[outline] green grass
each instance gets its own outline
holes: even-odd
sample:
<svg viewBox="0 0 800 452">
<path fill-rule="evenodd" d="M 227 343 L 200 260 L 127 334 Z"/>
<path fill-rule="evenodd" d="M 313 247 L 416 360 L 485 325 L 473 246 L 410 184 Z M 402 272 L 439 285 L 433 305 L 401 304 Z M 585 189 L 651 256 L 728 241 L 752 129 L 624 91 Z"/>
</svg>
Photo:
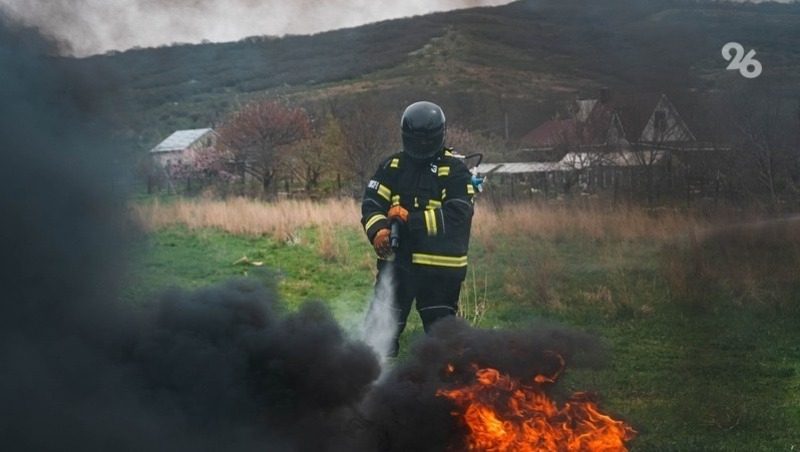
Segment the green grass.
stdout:
<svg viewBox="0 0 800 452">
<path fill-rule="evenodd" d="M 552 241 L 522 237 L 495 238 L 489 249 L 474 239 L 470 258 L 476 279 L 487 282 L 488 313 L 480 326 L 505 328 L 524 325 L 535 319 L 546 319 L 596 334 L 611 350 L 604 367 L 597 369 L 569 368 L 560 386 L 569 391 L 591 390 L 599 394 L 602 407 L 632 423 L 641 434 L 631 445 L 633 450 L 731 450 L 752 451 L 797 450 L 800 446 L 800 316 L 795 302 L 774 304 L 748 303 L 746 298 L 735 299 L 712 284 L 690 301 L 676 298 L 663 271 L 664 250 L 673 246 L 650 241 L 624 242 L 593 241 L 579 238 Z M 279 288 L 290 309 L 307 299 L 324 299 L 345 327 L 354 327 L 366 305 L 374 277 L 366 241 L 358 231 L 338 231 L 333 252 L 320 253 L 321 239 L 317 230 L 301 231 L 290 244 L 266 238 L 237 236 L 213 230 L 193 231 L 174 227 L 151 234 L 136 243 L 130 278 L 123 296 L 132 303 L 144 303 L 167 286 L 198 287 L 240 275 L 268 280 L 267 267 L 277 276 Z M 797 282 L 774 289 L 787 300 L 800 300 Z M 423 333 L 414 313 L 403 346 Z M 245 256 L 251 261 L 263 261 L 264 268 L 233 263 Z"/>
<path fill-rule="evenodd" d="M 371 288 L 371 276 L 369 268 L 352 265 L 342 265 L 324 260 L 315 250 L 316 231 L 303 231 L 291 242 L 279 242 L 266 237 L 237 236 L 214 230 L 193 231 L 183 228 L 171 228 L 148 236 L 137 243 L 134 250 L 134 262 L 129 280 L 123 295 L 126 300 L 136 303 L 146 301 L 166 287 L 196 288 L 238 276 L 245 276 L 265 279 L 276 277 L 280 291 L 289 307 L 295 307 L 304 300 L 313 299 L 331 300 L 340 305 L 334 309 L 344 311 L 364 302 Z M 345 240 L 356 248 L 360 238 L 354 232 L 345 235 Z M 368 251 L 365 243 L 360 251 L 362 255 Z M 236 263 L 245 256 L 249 262 Z M 261 266 L 252 265 L 259 261 Z"/>
</svg>

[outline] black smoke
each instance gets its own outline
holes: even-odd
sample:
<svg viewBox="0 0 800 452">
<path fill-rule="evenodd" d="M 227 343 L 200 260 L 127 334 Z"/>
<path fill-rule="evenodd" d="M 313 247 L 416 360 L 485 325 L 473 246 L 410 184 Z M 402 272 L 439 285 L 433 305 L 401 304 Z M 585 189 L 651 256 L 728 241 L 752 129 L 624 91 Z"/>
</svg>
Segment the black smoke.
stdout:
<svg viewBox="0 0 800 452">
<path fill-rule="evenodd" d="M 408 360 L 397 366 L 366 398 L 364 409 L 371 423 L 369 431 L 365 433 L 373 450 L 398 451 L 427 451 L 462 450 L 466 432 L 463 426 L 450 414 L 453 408 L 449 401 L 436 395 L 437 389 L 459 387 L 474 383 L 475 371 L 479 368 L 494 368 L 522 381 L 530 381 L 536 374 L 553 375 L 562 367 L 558 354 L 572 367 L 580 366 L 596 367 L 602 363 L 604 352 L 596 338 L 553 325 L 540 324 L 517 330 L 482 330 L 472 328 L 461 320 L 449 319 L 438 323 L 430 335 L 416 343 Z M 566 395 L 553 388 L 551 395 L 557 399 L 566 399 Z M 452 365 L 453 371 L 448 371 L 448 365 Z"/>
<path fill-rule="evenodd" d="M 0 447 L 4 450 L 230 450 L 296 450 L 350 434 L 344 421 L 380 371 L 375 357 L 365 345 L 348 340 L 322 303 L 308 303 L 295 313 L 281 313 L 273 290 L 243 280 L 191 293 L 171 291 L 149 309 L 135 309 L 121 304 L 116 296 L 127 231 L 123 199 L 114 189 L 113 146 L 95 116 L 95 98 L 103 98 L 92 79 L 82 80 L 69 74 L 52 55 L 59 45 L 4 19 L 0 25 L 0 120 L 3 126 L 0 136 L 0 206 L 3 218 L 0 236 L 3 252 L 0 318 L 0 407 Z"/>
<path fill-rule="evenodd" d="M 124 194 L 116 190 L 115 147 L 98 116 L 108 83 L 104 74 L 70 74 L 53 55 L 59 44 L 0 18 L 0 194 L 2 262 L 0 279 L 0 450 L 170 450 L 274 450 L 441 450 L 457 441 L 461 430 L 446 401 L 434 395 L 437 387 L 471 379 L 470 364 L 493 366 L 521 377 L 552 369 L 551 349 L 571 360 L 578 351 L 594 351 L 591 339 L 555 328 L 539 328 L 526 332 L 478 331 L 456 321 L 442 322 L 432 336 L 419 342 L 408 360 L 377 382 L 380 371 L 376 357 L 363 343 L 349 339 L 322 302 L 310 302 L 293 312 L 284 311 L 274 290 L 244 278 L 193 292 L 171 290 L 144 308 L 120 303 L 116 289 L 124 271 L 126 238 L 133 229 L 126 219 Z M 445 375 L 441 372 L 446 363 L 455 364 L 457 372 Z"/>
</svg>

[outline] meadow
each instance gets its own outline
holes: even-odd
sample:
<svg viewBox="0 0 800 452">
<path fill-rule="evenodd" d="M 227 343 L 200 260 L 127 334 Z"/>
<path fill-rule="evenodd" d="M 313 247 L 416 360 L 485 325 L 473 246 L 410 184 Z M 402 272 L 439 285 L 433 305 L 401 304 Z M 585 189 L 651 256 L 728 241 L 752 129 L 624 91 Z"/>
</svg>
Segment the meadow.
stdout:
<svg viewBox="0 0 800 452">
<path fill-rule="evenodd" d="M 800 221 L 766 220 L 736 212 L 711 215 L 666 209 L 647 210 L 636 207 L 605 207 L 523 204 L 494 207 L 477 202 L 471 244 L 469 273 L 462 292 L 462 316 L 480 328 L 514 328 L 538 321 L 553 322 L 596 335 L 608 351 L 599 368 L 568 368 L 561 385 L 563 391 L 596 391 L 604 408 L 631 423 L 640 432 L 631 450 L 796 450 L 800 445 Z M 374 255 L 360 228 L 358 205 L 351 200 L 285 201 L 269 204 L 246 199 L 214 200 L 176 200 L 136 202 L 130 210 L 144 232 L 134 244 L 124 296 L 130 303 L 147 303 L 169 286 L 200 287 L 236 276 L 261 279 L 268 284 L 276 283 L 290 310 L 307 299 L 323 299 L 346 328 L 356 330 L 369 298 L 374 278 Z M 404 340 L 404 349 L 423 333 L 414 313 Z"/>
</svg>

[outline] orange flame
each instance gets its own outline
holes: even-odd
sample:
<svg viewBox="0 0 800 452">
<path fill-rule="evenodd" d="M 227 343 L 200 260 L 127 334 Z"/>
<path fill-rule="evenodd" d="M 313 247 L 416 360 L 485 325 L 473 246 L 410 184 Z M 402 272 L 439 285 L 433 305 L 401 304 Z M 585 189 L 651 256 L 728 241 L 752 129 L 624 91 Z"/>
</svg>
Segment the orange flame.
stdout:
<svg viewBox="0 0 800 452">
<path fill-rule="evenodd" d="M 563 360 L 556 354 L 562 366 L 553 376 L 537 375 L 530 386 L 490 368 L 478 369 L 475 374 L 476 382 L 468 386 L 449 390 L 438 390 L 437 395 L 453 400 L 461 410 L 452 414 L 462 418 L 469 430 L 467 441 L 469 450 L 498 452 L 559 451 L 628 451 L 624 444 L 637 434 L 630 426 L 601 412 L 588 393 L 575 393 L 561 408 L 543 392 L 541 383 L 554 383 L 563 369 Z M 448 364 L 447 370 L 452 373 L 453 366 Z"/>
</svg>

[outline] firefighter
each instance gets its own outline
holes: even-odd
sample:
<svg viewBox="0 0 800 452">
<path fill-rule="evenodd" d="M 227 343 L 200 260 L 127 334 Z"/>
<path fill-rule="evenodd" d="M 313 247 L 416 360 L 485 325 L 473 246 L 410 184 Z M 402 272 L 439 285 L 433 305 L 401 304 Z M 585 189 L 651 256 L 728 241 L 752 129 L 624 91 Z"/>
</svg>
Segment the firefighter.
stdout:
<svg viewBox="0 0 800 452">
<path fill-rule="evenodd" d="M 411 104 L 405 110 L 401 118 L 402 151 L 387 158 L 379 167 L 365 189 L 362 205 L 362 225 L 378 257 L 378 274 L 371 311 L 383 290 L 387 290 L 398 324 L 387 355 L 394 358 L 399 350 L 399 338 L 404 328 L 414 300 L 426 333 L 437 320 L 457 314 L 461 286 L 466 275 L 468 245 L 470 234 L 475 188 L 472 183 L 472 176 L 463 161 L 455 156 L 450 148 L 445 148 L 446 122 L 442 109 L 434 103 L 422 101 Z M 393 243 L 392 224 L 399 233 L 399 243 Z"/>
</svg>

